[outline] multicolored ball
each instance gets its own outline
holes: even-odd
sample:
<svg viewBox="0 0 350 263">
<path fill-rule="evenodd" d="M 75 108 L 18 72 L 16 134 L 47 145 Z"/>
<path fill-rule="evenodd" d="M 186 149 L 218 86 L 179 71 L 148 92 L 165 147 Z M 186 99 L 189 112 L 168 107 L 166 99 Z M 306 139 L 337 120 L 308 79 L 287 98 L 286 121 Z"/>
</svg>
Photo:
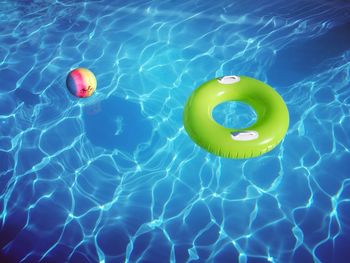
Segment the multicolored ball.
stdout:
<svg viewBox="0 0 350 263">
<path fill-rule="evenodd" d="M 95 75 L 89 70 L 85 68 L 76 68 L 69 73 L 67 77 L 66 82 L 67 87 L 71 94 L 77 97 L 81 98 L 85 98 L 89 97 L 95 92 L 97 83 Z"/>
</svg>

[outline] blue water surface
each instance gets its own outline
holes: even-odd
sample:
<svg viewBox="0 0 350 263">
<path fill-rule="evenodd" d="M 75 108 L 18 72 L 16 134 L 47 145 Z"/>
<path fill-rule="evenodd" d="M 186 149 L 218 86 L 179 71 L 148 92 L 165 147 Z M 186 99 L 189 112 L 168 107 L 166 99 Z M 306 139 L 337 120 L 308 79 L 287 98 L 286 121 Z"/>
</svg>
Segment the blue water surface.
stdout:
<svg viewBox="0 0 350 263">
<path fill-rule="evenodd" d="M 155 262 L 302 262 L 349 262 L 350 250 L 350 2 L 341 0 L 249 1 L 112 1 L 108 0 L 90 1 L 3 1 L 0 12 L 0 262 Z M 271 85 L 285 99 L 290 115 L 290 126 L 284 141 L 272 151 L 260 157 L 249 159 L 225 159 L 208 153 L 193 143 L 184 129 L 182 121 L 183 107 L 190 94 L 203 82 L 224 75 L 244 75 L 254 77 Z M 96 74 L 98 85 L 96 93 L 89 99 L 76 99 L 65 88 L 65 79 L 68 72 L 75 67 L 87 67 Z M 230 128 L 248 124 L 255 115 L 250 109 L 229 106 L 220 108 L 216 119 Z"/>
</svg>

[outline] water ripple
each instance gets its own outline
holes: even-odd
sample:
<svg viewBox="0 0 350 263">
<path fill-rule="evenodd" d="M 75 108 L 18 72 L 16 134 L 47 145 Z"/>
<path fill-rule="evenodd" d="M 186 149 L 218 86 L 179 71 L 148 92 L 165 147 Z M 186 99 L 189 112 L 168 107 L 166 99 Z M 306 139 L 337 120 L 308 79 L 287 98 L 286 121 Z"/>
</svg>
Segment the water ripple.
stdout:
<svg viewBox="0 0 350 263">
<path fill-rule="evenodd" d="M 350 180 L 348 170 L 350 139 L 348 132 L 350 128 L 350 50 L 349 45 L 350 5 L 340 0 L 333 3 L 314 1 L 302 2 L 260 1 L 258 7 L 255 2 L 141 1 L 56 1 L 52 3 L 37 1 L 26 3 L 1 0 L 0 25 L 0 176 L 0 261 L 24 262 L 259 262 L 342 262 L 348 257 L 349 229 Z M 182 122 L 183 105 L 193 90 L 204 81 L 219 76 L 232 74 L 253 76 L 270 84 L 285 98 L 290 114 L 290 128 L 284 141 L 273 151 L 258 158 L 243 160 L 232 160 L 216 157 L 197 147 L 186 134 Z M 94 96 L 86 100 L 76 100 L 65 89 L 65 74 L 77 66 L 90 68 L 97 76 L 98 88 Z"/>
</svg>

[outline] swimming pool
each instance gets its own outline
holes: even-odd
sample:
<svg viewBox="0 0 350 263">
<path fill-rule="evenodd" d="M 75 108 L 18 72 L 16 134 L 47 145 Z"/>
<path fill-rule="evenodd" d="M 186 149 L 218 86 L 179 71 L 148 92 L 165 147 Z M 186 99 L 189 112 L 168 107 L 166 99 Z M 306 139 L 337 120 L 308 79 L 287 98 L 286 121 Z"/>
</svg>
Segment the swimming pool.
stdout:
<svg viewBox="0 0 350 263">
<path fill-rule="evenodd" d="M 344 1 L 258 1 L 196 1 L 82 1 L 63 1 L 50 2 L 38 1 L 23 4 L 18 1 L 2 1 L 0 15 L 0 228 L 1 262 L 279 262 L 345 262 L 350 256 L 348 245 L 350 241 L 350 151 L 350 5 Z M 251 76 L 269 84 L 281 94 L 289 108 L 290 126 L 284 141 L 272 151 L 258 158 L 239 160 L 220 158 L 206 152 L 194 144 L 184 130 L 182 120 L 183 106 L 194 89 L 202 83 L 215 77 L 234 74 Z M 98 83 L 96 94 L 88 99 L 77 99 L 71 96 L 65 86 L 65 77 L 70 70 L 78 66 L 90 68 L 96 75 Z M 217 119 L 228 125 L 245 125 L 254 118 L 254 113 L 237 105 L 228 105 Z"/>
</svg>

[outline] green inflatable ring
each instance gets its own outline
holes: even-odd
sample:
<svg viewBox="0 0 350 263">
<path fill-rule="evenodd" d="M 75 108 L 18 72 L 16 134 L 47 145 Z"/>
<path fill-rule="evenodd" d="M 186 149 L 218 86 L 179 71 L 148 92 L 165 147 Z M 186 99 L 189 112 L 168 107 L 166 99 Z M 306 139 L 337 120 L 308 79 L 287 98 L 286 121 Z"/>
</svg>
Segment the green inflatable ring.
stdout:
<svg viewBox="0 0 350 263">
<path fill-rule="evenodd" d="M 289 114 L 286 105 L 281 97 L 273 88 L 258 80 L 244 76 L 227 76 L 211 80 L 203 84 L 194 91 L 187 102 L 184 111 L 184 126 L 187 132 L 194 142 L 206 150 L 216 155 L 229 158 L 247 158 L 259 156 L 271 150 L 281 142 L 287 132 L 289 124 Z M 257 121 L 251 126 L 245 129 L 230 129 L 222 126 L 215 121 L 212 116 L 213 109 L 219 104 L 228 101 L 238 101 L 246 103 L 254 109 L 257 114 Z"/>
</svg>

